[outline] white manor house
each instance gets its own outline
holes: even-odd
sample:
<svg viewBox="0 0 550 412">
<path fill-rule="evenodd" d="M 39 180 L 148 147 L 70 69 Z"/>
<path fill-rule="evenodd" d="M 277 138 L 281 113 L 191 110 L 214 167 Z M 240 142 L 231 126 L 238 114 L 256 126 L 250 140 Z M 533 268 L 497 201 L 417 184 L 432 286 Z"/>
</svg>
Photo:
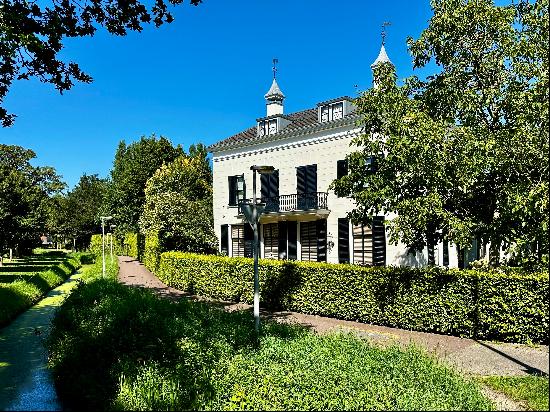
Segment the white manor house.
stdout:
<svg viewBox="0 0 550 412">
<path fill-rule="evenodd" d="M 375 265 L 403 265 L 422 266 L 428 263 L 428 253 L 433 254 L 434 264 L 455 267 L 459 265 L 455 246 L 441 243 L 432 250 L 412 251 L 403 244 L 390 244 L 383 223 L 392 216 L 377 216 L 370 227 L 353 225 L 346 215 L 354 206 L 352 199 L 337 196 L 328 189 L 332 181 L 347 172 L 346 156 L 359 148 L 350 145 L 353 138 L 362 133 L 353 99 L 345 96 L 317 103 L 316 107 L 285 115 L 283 102 L 285 98 L 274 77 L 271 87 L 265 96 L 267 109 L 266 116 L 257 119 L 252 127 L 211 145 L 209 149 L 213 155 L 213 207 L 215 231 L 220 240 L 219 247 L 221 252 L 233 257 L 253 257 L 253 230 L 246 221 L 240 207 L 241 202 L 252 197 L 253 178 L 252 165 L 273 165 L 275 172 L 258 176 L 258 195 L 266 206 L 259 225 L 260 253 L 261 258 Z M 379 56 L 371 66 L 390 61 L 382 44 Z M 479 258 L 468 253 L 466 257 L 467 261 Z"/>
</svg>

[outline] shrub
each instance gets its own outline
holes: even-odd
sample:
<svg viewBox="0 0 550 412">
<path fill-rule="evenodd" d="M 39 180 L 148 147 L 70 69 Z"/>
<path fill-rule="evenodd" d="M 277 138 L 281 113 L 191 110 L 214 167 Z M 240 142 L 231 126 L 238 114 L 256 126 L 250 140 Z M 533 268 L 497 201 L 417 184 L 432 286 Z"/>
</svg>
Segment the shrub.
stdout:
<svg viewBox="0 0 550 412">
<path fill-rule="evenodd" d="M 401 328 L 469 337 L 517 342 L 548 342 L 548 273 L 528 274 L 490 272 L 450 269 L 438 267 L 415 268 L 405 267 L 369 267 L 311 262 L 296 262 L 261 259 L 259 271 L 262 303 L 269 307 Z M 177 252 L 164 252 L 161 257 L 156 273 L 160 279 L 169 285 L 188 292 L 223 300 L 252 302 L 253 282 L 253 259 L 200 255 Z"/>
<path fill-rule="evenodd" d="M 123 243 L 124 247 L 124 253 L 128 256 L 138 259 L 141 258 L 143 247 L 142 242 L 143 244 L 143 234 L 133 232 L 129 232 L 125 234 Z"/>
<path fill-rule="evenodd" d="M 161 242 L 158 233 L 154 232 L 149 232 L 145 237 L 145 241 L 143 261 L 144 265 L 152 272 L 156 272 L 159 264 L 160 258 L 162 251 L 161 246 Z"/>
<path fill-rule="evenodd" d="M 71 408 L 98 410 L 181 410 L 280 409 L 285 410 L 368 409 L 466 409 L 477 410 L 490 408 L 490 403 L 481 395 L 477 386 L 415 349 L 383 349 L 371 346 L 361 339 L 348 335 L 317 336 L 303 328 L 271 322 L 264 323 L 260 336 L 256 336 L 250 311 L 225 312 L 220 308 L 203 303 L 184 300 L 173 302 L 156 296 L 148 290 L 127 287 L 109 279 L 95 279 L 78 287 L 68 298 L 56 316 L 48 343 L 50 364 L 53 368 L 57 392 L 64 404 Z"/>
<path fill-rule="evenodd" d="M 91 236 L 90 244 L 88 250 L 92 253 L 97 257 L 102 256 L 102 234 L 95 234 Z M 112 239 L 113 243 L 113 255 L 121 255 L 124 253 L 123 246 L 117 237 L 113 235 Z M 111 236 L 106 234 L 105 237 L 105 252 L 106 256 L 110 254 Z"/>
</svg>

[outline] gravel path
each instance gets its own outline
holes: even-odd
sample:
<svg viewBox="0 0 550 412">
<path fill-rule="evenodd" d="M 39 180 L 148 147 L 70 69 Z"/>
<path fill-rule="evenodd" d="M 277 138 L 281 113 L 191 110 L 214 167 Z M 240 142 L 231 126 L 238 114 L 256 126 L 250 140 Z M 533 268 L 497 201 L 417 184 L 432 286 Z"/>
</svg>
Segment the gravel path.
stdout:
<svg viewBox="0 0 550 412">
<path fill-rule="evenodd" d="M 465 373 L 475 375 L 521 376 L 535 373 L 549 375 L 549 353 L 548 346 L 534 346 L 506 343 L 495 343 L 430 333 L 419 332 L 323 317 L 292 312 L 277 312 L 261 311 L 261 317 L 275 319 L 281 322 L 288 322 L 301 324 L 321 333 L 335 330 L 352 331 L 377 343 L 406 345 L 411 343 L 422 347 L 453 365 Z M 155 290 L 161 295 L 175 300 L 183 296 L 204 300 L 167 286 L 135 259 L 128 257 L 119 257 L 119 280 L 127 285 L 147 287 Z M 243 303 L 217 302 L 224 305 L 226 310 L 249 310 L 251 306 Z"/>
</svg>

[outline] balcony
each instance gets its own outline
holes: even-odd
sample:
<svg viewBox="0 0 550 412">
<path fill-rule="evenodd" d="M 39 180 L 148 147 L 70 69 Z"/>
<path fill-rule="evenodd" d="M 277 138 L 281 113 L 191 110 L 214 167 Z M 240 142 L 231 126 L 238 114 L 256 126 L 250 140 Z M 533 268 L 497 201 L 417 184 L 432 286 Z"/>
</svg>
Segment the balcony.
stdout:
<svg viewBox="0 0 550 412">
<path fill-rule="evenodd" d="M 266 198 L 261 198 L 261 202 L 266 204 L 264 214 L 273 213 L 271 214 L 294 212 L 302 212 L 320 210 L 328 210 L 327 198 L 329 193 L 325 192 L 316 192 L 314 193 L 308 193 L 284 195 Z M 251 202 L 251 199 L 248 199 L 243 202 Z M 239 213 L 242 214 L 241 210 L 239 205 Z"/>
</svg>

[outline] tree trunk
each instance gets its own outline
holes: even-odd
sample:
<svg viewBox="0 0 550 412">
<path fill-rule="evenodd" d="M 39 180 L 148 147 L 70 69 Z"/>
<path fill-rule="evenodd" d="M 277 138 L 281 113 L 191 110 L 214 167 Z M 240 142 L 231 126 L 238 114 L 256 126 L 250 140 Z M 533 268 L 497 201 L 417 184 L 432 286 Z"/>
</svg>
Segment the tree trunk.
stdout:
<svg viewBox="0 0 550 412">
<path fill-rule="evenodd" d="M 494 240 L 490 242 L 489 253 L 489 267 L 494 268 L 500 265 L 500 242 L 495 240 Z"/>
</svg>

